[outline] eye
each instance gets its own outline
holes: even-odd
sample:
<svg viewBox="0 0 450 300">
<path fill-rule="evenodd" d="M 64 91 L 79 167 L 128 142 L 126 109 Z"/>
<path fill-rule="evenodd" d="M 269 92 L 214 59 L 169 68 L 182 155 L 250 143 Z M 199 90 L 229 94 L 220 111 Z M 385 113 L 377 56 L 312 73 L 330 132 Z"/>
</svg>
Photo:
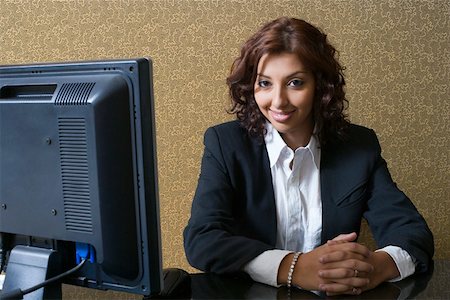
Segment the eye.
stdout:
<svg viewBox="0 0 450 300">
<path fill-rule="evenodd" d="M 293 87 L 301 87 L 304 83 L 304 81 L 300 79 L 293 79 L 288 82 L 288 86 Z"/>
<path fill-rule="evenodd" d="M 259 80 L 258 82 L 258 86 L 263 88 L 268 87 L 272 84 L 267 80 Z"/>
</svg>

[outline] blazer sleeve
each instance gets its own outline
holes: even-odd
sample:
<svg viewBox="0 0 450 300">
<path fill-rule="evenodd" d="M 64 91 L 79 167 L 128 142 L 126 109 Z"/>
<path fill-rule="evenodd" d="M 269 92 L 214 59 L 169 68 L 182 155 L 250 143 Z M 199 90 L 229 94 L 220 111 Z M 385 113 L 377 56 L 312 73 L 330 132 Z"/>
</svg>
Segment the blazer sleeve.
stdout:
<svg viewBox="0 0 450 300">
<path fill-rule="evenodd" d="M 364 216 L 368 222 L 377 243 L 380 248 L 390 245 L 397 246 L 407 251 L 416 260 L 416 272 L 424 272 L 428 270 L 430 266 L 434 252 L 434 247 L 433 236 L 424 219 L 410 200 L 403 192 L 399 190 L 393 181 L 387 167 L 386 161 L 381 156 L 381 148 L 374 132 L 372 130 L 374 143 L 376 150 L 376 160 L 372 174 L 368 180 L 369 199 L 367 203 L 367 209 Z"/>
<path fill-rule="evenodd" d="M 227 273 L 240 271 L 246 263 L 266 250 L 272 249 L 273 247 L 258 240 L 250 238 L 242 234 L 233 212 L 236 208 L 234 203 L 241 192 L 236 190 L 233 186 L 229 166 L 230 162 L 224 158 L 224 151 L 229 151 L 229 147 L 222 144 L 217 132 L 214 127 L 208 129 L 205 134 L 204 141 L 205 146 L 197 188 L 193 200 L 190 219 L 184 231 L 184 248 L 189 263 L 196 268 L 206 272 Z"/>
</svg>

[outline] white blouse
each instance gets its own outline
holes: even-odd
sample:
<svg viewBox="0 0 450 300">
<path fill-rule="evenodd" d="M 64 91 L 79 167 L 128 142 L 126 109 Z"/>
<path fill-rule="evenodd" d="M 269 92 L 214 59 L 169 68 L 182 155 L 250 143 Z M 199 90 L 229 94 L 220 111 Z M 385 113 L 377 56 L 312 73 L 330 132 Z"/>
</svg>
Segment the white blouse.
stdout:
<svg viewBox="0 0 450 300">
<path fill-rule="evenodd" d="M 267 121 L 266 128 L 265 143 L 269 158 L 275 197 L 277 220 L 277 235 L 276 248 L 281 250 L 270 250 L 261 254 L 244 266 L 244 271 L 248 273 L 253 280 L 277 287 L 277 277 L 279 265 L 285 256 L 295 251 L 299 251 L 304 253 L 309 252 L 320 245 L 322 226 L 322 210 L 320 190 L 320 146 L 314 134 L 306 147 L 299 147 L 294 151 L 288 147 L 277 131 Z M 392 257 L 400 272 L 400 276 L 392 281 L 400 280 L 414 273 L 415 265 L 407 252 L 397 246 L 389 246 L 380 250 L 385 251 Z"/>
</svg>

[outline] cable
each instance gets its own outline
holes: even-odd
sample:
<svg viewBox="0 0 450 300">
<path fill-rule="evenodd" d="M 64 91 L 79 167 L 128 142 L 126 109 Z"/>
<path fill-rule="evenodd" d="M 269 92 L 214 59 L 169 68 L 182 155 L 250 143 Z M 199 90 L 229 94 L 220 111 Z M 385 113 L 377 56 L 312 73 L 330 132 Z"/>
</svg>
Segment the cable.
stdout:
<svg viewBox="0 0 450 300">
<path fill-rule="evenodd" d="M 54 277 L 53 277 L 38 284 L 29 288 L 22 290 L 19 288 L 10 291 L 5 293 L 5 292 L 1 294 L 1 298 L 2 300 L 11 299 L 21 299 L 25 295 L 35 291 L 45 286 L 60 280 L 66 276 L 67 276 L 77 271 L 85 264 L 86 260 L 87 259 L 83 259 L 78 265 L 71 269 Z"/>
</svg>

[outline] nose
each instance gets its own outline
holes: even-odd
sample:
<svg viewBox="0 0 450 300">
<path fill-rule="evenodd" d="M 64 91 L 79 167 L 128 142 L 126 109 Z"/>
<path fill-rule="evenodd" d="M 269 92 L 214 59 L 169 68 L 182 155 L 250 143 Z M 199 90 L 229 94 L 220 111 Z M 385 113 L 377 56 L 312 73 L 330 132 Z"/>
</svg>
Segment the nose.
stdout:
<svg viewBox="0 0 450 300">
<path fill-rule="evenodd" d="M 273 89 L 272 102 L 272 107 L 276 108 L 280 108 L 284 107 L 288 103 L 287 92 L 283 86 L 279 85 L 277 87 Z"/>
</svg>

